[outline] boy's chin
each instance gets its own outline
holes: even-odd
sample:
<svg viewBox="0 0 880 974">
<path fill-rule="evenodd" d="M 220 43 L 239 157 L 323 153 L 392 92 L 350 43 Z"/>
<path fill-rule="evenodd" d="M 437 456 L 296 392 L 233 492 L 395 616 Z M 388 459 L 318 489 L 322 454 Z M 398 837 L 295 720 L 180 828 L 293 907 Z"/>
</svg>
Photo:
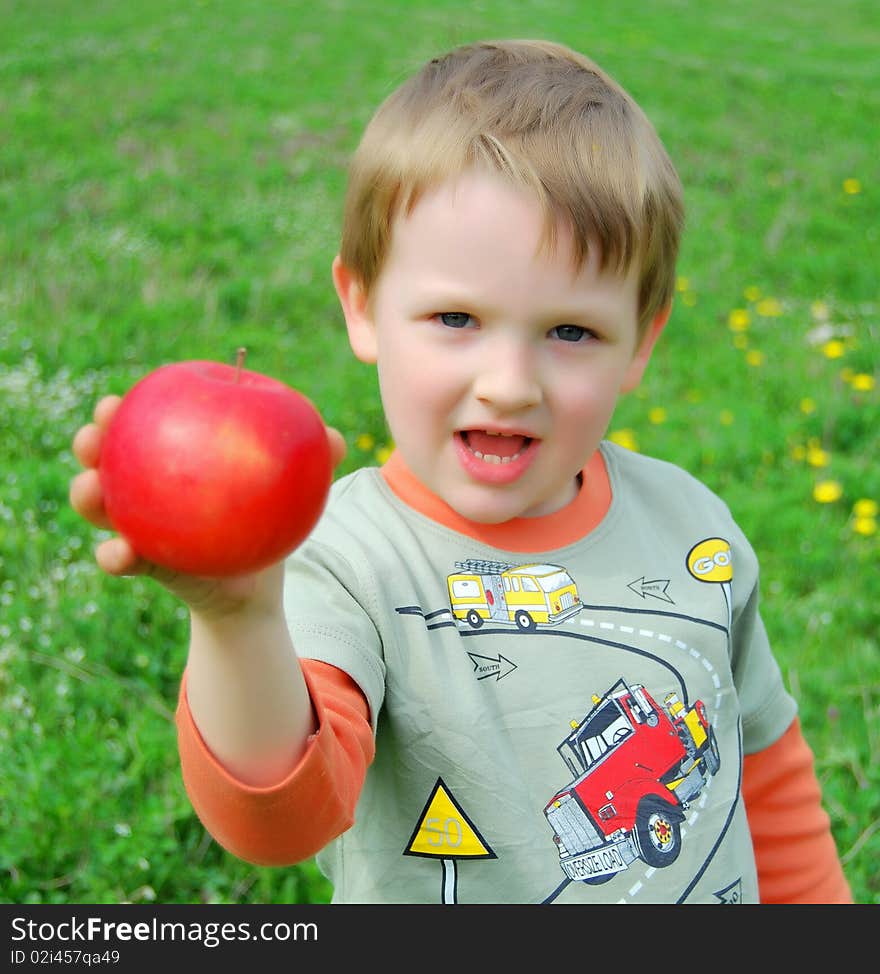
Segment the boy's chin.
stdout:
<svg viewBox="0 0 880 974">
<path fill-rule="evenodd" d="M 477 487 L 473 489 L 444 490 L 436 491 L 436 495 L 457 515 L 472 523 L 487 525 L 503 524 L 519 516 L 519 506 L 505 501 L 497 496 L 497 492 L 483 487 Z"/>
<path fill-rule="evenodd" d="M 548 500 L 510 495 L 497 488 L 478 488 L 473 491 L 463 492 L 453 497 L 443 498 L 447 504 L 460 516 L 473 523 L 489 525 L 501 524 L 521 518 L 533 518 L 542 517 L 556 512 L 573 500 L 577 492 L 577 485 L 573 480 L 571 493 L 560 493 L 554 498 Z"/>
</svg>

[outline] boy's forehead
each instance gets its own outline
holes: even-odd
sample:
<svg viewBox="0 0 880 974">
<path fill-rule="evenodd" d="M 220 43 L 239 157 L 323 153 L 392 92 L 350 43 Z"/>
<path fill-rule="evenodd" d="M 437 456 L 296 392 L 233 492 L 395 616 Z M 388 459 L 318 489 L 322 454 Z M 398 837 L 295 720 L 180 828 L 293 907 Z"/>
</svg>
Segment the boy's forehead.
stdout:
<svg viewBox="0 0 880 974">
<path fill-rule="evenodd" d="M 575 262 L 571 230 L 560 221 L 553 244 L 545 245 L 546 216 L 541 204 L 527 190 L 495 177 L 477 177 L 446 182 L 424 193 L 409 211 L 400 211 L 394 222 L 389 250 L 377 281 L 377 293 L 418 301 L 470 304 L 483 310 L 516 307 L 528 314 L 564 315 L 589 310 L 603 316 L 636 315 L 638 284 L 635 268 L 622 273 L 600 266 L 598 247 L 588 249 L 584 261 Z"/>
<path fill-rule="evenodd" d="M 635 266 L 620 274 L 602 268 L 601 249 L 597 240 L 589 241 L 583 261 L 577 261 L 573 230 L 570 220 L 560 213 L 548 209 L 532 189 L 490 171 L 474 169 L 425 188 L 414 199 L 410 206 L 399 208 L 392 222 L 388 256 L 417 258 L 420 253 L 435 251 L 443 252 L 453 246 L 465 261 L 469 253 L 480 254 L 483 243 L 502 249 L 505 255 L 555 265 L 559 271 L 576 276 L 581 273 L 619 277 L 622 281 L 636 274 Z"/>
<path fill-rule="evenodd" d="M 537 206 L 537 201 L 528 199 L 524 192 L 491 175 L 473 172 L 467 172 L 460 175 L 426 187 L 422 190 L 407 209 L 398 214 L 400 222 L 417 231 L 427 224 L 450 223 L 460 222 L 471 217 L 487 222 L 508 217 L 513 209 L 518 217 L 531 217 Z"/>
<path fill-rule="evenodd" d="M 509 246 L 518 248 L 531 247 L 536 251 L 549 223 L 537 198 L 525 189 L 493 174 L 470 171 L 425 188 L 416 196 L 408 207 L 399 208 L 391 227 L 391 252 L 410 247 L 421 249 L 444 248 L 453 244 L 461 251 L 478 248 L 481 242 L 494 239 L 499 227 L 506 227 L 510 233 Z"/>
</svg>

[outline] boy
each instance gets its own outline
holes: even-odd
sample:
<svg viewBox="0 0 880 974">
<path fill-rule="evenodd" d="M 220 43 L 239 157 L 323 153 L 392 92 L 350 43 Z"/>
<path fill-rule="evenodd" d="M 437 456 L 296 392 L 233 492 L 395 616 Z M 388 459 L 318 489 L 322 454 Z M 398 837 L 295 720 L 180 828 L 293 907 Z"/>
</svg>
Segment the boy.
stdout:
<svg viewBox="0 0 880 974">
<path fill-rule="evenodd" d="M 682 214 L 679 180 L 653 128 L 629 96 L 591 62 L 562 46 L 540 42 L 470 44 L 432 61 L 386 100 L 368 127 L 353 161 L 341 250 L 332 268 L 353 352 L 376 367 L 395 453 L 381 470 L 363 469 L 337 482 L 319 527 L 287 562 L 254 576 L 225 581 L 179 578 L 142 562 L 123 538 L 99 547 L 99 564 L 113 574 L 148 571 L 189 604 L 191 645 L 177 713 L 184 778 L 195 809 L 220 843 L 243 858 L 268 865 L 295 862 L 317 853 L 340 902 L 850 902 L 806 746 L 757 611 L 757 560 L 723 503 L 682 471 L 602 441 L 619 395 L 636 388 L 669 315 Z M 114 401 L 105 400 L 74 442 L 79 459 L 94 468 Z M 89 520 L 106 525 L 94 469 L 73 482 L 72 502 Z M 658 579 L 658 599 L 639 594 L 643 579 Z M 343 451 L 338 433 L 329 431 L 337 459 Z"/>
</svg>

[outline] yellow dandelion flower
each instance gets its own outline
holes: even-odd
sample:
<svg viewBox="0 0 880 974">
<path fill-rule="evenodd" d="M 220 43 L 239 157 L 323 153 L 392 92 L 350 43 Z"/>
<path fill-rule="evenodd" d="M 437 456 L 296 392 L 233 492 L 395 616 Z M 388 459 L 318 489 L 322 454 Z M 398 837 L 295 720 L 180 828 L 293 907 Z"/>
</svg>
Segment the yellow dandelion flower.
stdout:
<svg viewBox="0 0 880 974">
<path fill-rule="evenodd" d="M 846 350 L 844 342 L 838 339 L 831 339 L 822 346 L 822 352 L 828 359 L 837 359 L 844 355 Z"/>
<path fill-rule="evenodd" d="M 858 373 L 851 376 L 849 381 L 853 389 L 857 391 L 871 391 L 875 385 L 875 380 L 872 375 L 865 373 Z"/>
<path fill-rule="evenodd" d="M 853 513 L 856 518 L 876 518 L 880 512 L 880 507 L 877 502 L 872 499 L 866 498 L 861 498 L 853 504 Z"/>
<path fill-rule="evenodd" d="M 738 332 L 742 332 L 747 330 L 750 324 L 751 317 L 748 311 L 744 309 L 738 308 L 731 311 L 728 318 L 728 325 L 731 331 Z"/>
<path fill-rule="evenodd" d="M 769 297 L 760 301 L 756 306 L 756 312 L 763 317 L 778 317 L 782 315 L 783 309 L 781 302 L 775 298 Z"/>
<path fill-rule="evenodd" d="M 614 431 L 609 434 L 609 439 L 613 442 L 629 450 L 636 452 L 638 451 L 638 446 L 636 436 L 633 430 L 629 429 L 622 429 Z"/>
<path fill-rule="evenodd" d="M 753 303 L 758 301 L 762 295 L 760 288 L 755 285 L 751 285 L 746 287 L 743 293 L 746 300 Z"/>
<path fill-rule="evenodd" d="M 723 409 L 719 415 L 719 422 L 725 426 L 731 426 L 735 421 L 735 415 L 730 409 Z"/>
<path fill-rule="evenodd" d="M 800 411 L 805 415 L 812 415 L 816 410 L 816 403 L 811 397 L 806 397 L 800 400 Z"/>
<path fill-rule="evenodd" d="M 357 449 L 364 451 L 369 451 L 374 448 L 375 442 L 374 437 L 368 433 L 362 433 L 356 438 L 355 445 Z"/>
<path fill-rule="evenodd" d="M 861 192 L 861 184 L 859 179 L 855 178 L 848 178 L 843 181 L 842 187 L 845 193 L 849 195 L 855 195 Z"/>
<path fill-rule="evenodd" d="M 866 517 L 856 518 L 852 521 L 853 531 L 863 536 L 870 536 L 877 532 L 877 522 L 876 518 Z"/>
<path fill-rule="evenodd" d="M 843 496 L 843 489 L 840 483 L 834 480 L 827 480 L 816 483 L 813 489 L 813 499 L 820 503 L 832 503 L 837 501 Z"/>
<path fill-rule="evenodd" d="M 753 349 L 746 353 L 746 360 L 749 365 L 753 367 L 759 367 L 764 364 L 765 358 L 764 353 Z"/>
<path fill-rule="evenodd" d="M 379 464 L 383 464 L 387 462 L 393 450 L 392 445 L 386 445 L 378 448 L 375 452 L 375 459 Z"/>
<path fill-rule="evenodd" d="M 830 462 L 830 454 L 822 448 L 811 444 L 807 449 L 806 454 L 806 459 L 809 465 L 818 468 L 826 467 Z"/>
<path fill-rule="evenodd" d="M 690 290 L 690 279 L 684 276 L 679 276 L 676 281 L 676 290 L 681 293 Z"/>
<path fill-rule="evenodd" d="M 663 424 L 667 419 L 667 410 L 663 407 L 659 406 L 651 408 L 648 414 L 649 421 L 655 425 Z"/>
</svg>

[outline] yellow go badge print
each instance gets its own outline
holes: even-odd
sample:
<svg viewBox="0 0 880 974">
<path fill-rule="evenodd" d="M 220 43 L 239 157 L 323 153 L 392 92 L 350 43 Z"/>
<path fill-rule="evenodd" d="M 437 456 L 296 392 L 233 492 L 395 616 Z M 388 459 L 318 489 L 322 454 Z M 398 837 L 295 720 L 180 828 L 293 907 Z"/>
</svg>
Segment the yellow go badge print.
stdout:
<svg viewBox="0 0 880 974">
<path fill-rule="evenodd" d="M 690 551 L 687 556 L 686 562 L 689 573 L 698 581 L 710 583 L 723 583 L 730 582 L 733 576 L 732 559 L 730 544 L 725 539 L 717 538 L 710 538 L 697 543 Z"/>
</svg>

